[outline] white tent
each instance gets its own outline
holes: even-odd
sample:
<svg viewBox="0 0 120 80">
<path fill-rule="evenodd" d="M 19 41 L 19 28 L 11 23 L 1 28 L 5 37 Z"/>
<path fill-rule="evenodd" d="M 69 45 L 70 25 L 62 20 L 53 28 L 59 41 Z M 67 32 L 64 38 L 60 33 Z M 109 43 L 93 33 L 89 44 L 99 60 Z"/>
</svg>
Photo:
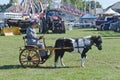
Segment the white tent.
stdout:
<svg viewBox="0 0 120 80">
<path fill-rule="evenodd" d="M 120 16 L 120 12 L 119 14 L 118 12 L 113 15 L 115 16 Z"/>
<path fill-rule="evenodd" d="M 103 13 L 106 14 L 114 14 L 118 12 L 116 12 L 110 8 L 108 10 Z"/>
</svg>

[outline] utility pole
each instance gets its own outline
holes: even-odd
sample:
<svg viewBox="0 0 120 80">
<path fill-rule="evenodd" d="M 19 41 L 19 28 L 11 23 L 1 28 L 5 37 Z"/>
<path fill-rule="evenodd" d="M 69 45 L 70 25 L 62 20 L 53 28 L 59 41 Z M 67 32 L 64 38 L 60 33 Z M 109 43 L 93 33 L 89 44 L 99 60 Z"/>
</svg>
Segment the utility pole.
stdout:
<svg viewBox="0 0 120 80">
<path fill-rule="evenodd" d="M 86 15 L 86 0 L 84 0 L 84 12 Z"/>
<path fill-rule="evenodd" d="M 89 8 L 88 6 L 89 12 L 90 14 L 91 12 L 91 1 L 88 0 Z"/>
<path fill-rule="evenodd" d="M 94 10 L 94 15 L 96 15 L 96 0 L 94 0 L 94 5 L 95 3 Z"/>
</svg>

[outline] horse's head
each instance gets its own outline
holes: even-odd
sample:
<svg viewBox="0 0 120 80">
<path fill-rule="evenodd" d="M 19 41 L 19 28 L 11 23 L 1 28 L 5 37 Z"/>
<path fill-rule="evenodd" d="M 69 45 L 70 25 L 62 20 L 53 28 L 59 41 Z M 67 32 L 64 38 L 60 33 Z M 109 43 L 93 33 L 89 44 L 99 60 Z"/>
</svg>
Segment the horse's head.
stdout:
<svg viewBox="0 0 120 80">
<path fill-rule="evenodd" d="M 93 36 L 92 38 L 93 44 L 99 49 L 97 50 L 102 50 L 102 40 L 101 36 Z"/>
</svg>

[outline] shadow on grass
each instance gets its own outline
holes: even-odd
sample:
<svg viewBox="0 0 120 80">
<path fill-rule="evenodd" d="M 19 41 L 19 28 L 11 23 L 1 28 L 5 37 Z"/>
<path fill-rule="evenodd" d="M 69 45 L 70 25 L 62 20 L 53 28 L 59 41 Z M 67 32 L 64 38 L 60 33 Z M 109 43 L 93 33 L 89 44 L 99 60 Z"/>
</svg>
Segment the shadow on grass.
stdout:
<svg viewBox="0 0 120 80">
<path fill-rule="evenodd" d="M 61 69 L 65 68 L 63 69 L 68 68 L 80 68 L 80 66 L 70 66 L 60 67 L 56 67 L 56 68 L 52 66 L 46 66 L 48 67 L 44 66 L 40 66 L 36 68 L 48 69 Z"/>
<path fill-rule="evenodd" d="M 16 69 L 23 68 L 19 65 L 3 65 L 5 66 L 0 66 L 0 69 Z"/>
<path fill-rule="evenodd" d="M 80 66 L 72 66 L 60 67 L 54 68 L 56 67 L 50 66 L 40 66 L 36 67 L 26 67 L 29 68 L 35 68 L 39 69 L 37 68 L 42 69 L 57 69 L 70 68 L 80 68 Z M 23 69 L 27 69 L 25 68 L 24 68 L 20 65 L 3 65 L 5 66 L 0 66 L 0 70 L 4 70 L 13 69 L 21 69 L 19 68 Z"/>
</svg>

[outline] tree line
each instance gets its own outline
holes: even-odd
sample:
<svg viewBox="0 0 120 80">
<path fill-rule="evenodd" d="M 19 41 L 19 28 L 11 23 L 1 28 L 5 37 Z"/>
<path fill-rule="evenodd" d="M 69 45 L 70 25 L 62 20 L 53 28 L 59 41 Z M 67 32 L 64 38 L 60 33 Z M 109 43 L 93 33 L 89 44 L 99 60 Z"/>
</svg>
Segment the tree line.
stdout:
<svg viewBox="0 0 120 80">
<path fill-rule="evenodd" d="M 84 0 L 62 0 L 62 3 L 66 2 L 67 3 L 73 5 L 80 10 L 84 10 L 82 9 L 86 8 L 86 10 L 91 9 L 98 8 L 102 8 L 101 4 L 99 2 L 95 2 L 94 0 L 91 1 L 87 0 L 88 1 Z"/>
</svg>

